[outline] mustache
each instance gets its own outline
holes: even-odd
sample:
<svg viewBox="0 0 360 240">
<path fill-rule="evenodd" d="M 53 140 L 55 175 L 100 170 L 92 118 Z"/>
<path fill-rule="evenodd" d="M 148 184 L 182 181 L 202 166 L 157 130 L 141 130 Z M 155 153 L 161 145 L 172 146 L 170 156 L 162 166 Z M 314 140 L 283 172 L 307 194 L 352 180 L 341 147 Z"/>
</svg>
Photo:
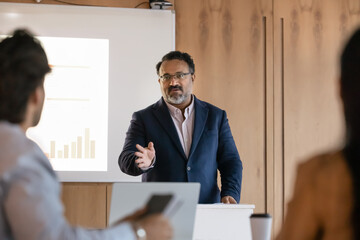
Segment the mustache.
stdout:
<svg viewBox="0 0 360 240">
<path fill-rule="evenodd" d="M 172 91 L 173 89 L 178 90 L 184 91 L 182 90 L 184 89 L 180 86 L 176 85 L 177 86 L 171 86 L 168 88 L 168 92 Z"/>
</svg>

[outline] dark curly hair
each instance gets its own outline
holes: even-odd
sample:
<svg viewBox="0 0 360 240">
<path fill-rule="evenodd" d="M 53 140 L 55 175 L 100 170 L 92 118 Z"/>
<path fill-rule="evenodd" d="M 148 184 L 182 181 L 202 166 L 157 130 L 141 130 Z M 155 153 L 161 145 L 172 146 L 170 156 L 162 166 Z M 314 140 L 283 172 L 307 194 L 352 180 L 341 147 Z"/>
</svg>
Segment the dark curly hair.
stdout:
<svg viewBox="0 0 360 240">
<path fill-rule="evenodd" d="M 184 61 L 188 64 L 189 70 L 192 73 L 190 74 L 194 74 L 195 72 L 195 66 L 194 62 L 192 58 L 188 53 L 177 51 L 171 51 L 165 55 L 159 63 L 157 63 L 156 68 L 157 73 L 159 76 L 159 72 L 161 65 L 164 61 L 173 60 L 180 60 Z"/>
<path fill-rule="evenodd" d="M 14 123 L 21 123 L 24 119 L 29 96 L 34 92 L 37 87 L 42 85 L 46 74 L 51 71 L 48 62 L 46 54 L 39 41 L 27 30 L 19 29 L 20 30 L 15 30 L 12 36 L 6 38 L 0 42 L 0 120 L 5 120 Z"/>
</svg>

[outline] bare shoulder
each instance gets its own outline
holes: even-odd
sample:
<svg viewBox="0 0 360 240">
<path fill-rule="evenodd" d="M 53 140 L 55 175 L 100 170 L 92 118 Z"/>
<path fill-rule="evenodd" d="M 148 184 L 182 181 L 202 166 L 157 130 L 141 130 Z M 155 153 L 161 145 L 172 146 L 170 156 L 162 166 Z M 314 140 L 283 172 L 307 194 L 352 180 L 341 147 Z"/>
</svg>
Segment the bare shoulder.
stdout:
<svg viewBox="0 0 360 240">
<path fill-rule="evenodd" d="M 348 178 L 349 174 L 349 170 L 341 149 L 336 151 L 329 152 L 322 154 L 318 155 L 311 158 L 303 163 L 300 164 L 298 168 L 298 175 L 300 176 L 309 178 L 318 183 L 325 182 L 331 182 L 332 180 Z"/>
<path fill-rule="evenodd" d="M 329 152 L 318 155 L 315 156 L 300 164 L 299 165 L 298 167 L 300 171 L 328 171 L 332 169 L 335 169 L 339 167 L 343 167 L 347 165 L 344 159 L 343 154 L 341 150 L 330 152 Z"/>
</svg>

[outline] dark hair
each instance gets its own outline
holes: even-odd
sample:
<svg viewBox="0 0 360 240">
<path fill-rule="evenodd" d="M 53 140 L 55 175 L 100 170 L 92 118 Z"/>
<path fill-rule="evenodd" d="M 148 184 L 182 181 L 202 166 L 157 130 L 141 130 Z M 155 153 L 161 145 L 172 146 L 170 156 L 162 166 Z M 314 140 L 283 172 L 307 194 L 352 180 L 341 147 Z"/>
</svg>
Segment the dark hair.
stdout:
<svg viewBox="0 0 360 240">
<path fill-rule="evenodd" d="M 0 42 L 0 120 L 6 120 L 13 123 L 21 123 L 24 119 L 27 105 L 30 95 L 34 92 L 37 87 L 42 85 L 45 74 L 51 71 L 48 62 L 46 54 L 39 41 L 29 32 L 25 30 L 19 29 L 20 30 L 15 30 L 12 36 L 6 38 Z"/>
<path fill-rule="evenodd" d="M 192 74 L 195 73 L 195 66 L 194 62 L 192 58 L 188 53 L 177 51 L 172 51 L 168 53 L 162 58 L 162 60 L 156 65 L 156 69 L 158 76 L 161 65 L 164 61 L 173 60 L 180 60 L 184 61 L 188 64 L 189 70 Z"/>
<path fill-rule="evenodd" d="M 344 112 L 346 127 L 346 144 L 344 150 L 345 158 L 351 172 L 353 181 L 354 205 L 352 216 L 352 220 L 354 233 L 354 239 L 360 239 L 360 29 L 358 29 L 352 36 L 345 47 L 341 59 L 341 92 L 344 105 Z"/>
</svg>

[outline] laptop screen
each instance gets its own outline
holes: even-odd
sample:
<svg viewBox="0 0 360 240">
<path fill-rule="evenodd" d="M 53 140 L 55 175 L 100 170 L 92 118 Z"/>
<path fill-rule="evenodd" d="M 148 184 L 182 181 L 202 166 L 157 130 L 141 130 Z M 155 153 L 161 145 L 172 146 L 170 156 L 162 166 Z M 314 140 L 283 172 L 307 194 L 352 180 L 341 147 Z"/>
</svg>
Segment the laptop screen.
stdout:
<svg viewBox="0 0 360 240">
<path fill-rule="evenodd" d="M 109 219 L 109 225 L 111 225 L 120 219 L 130 214 L 139 209 L 144 207 L 152 195 L 162 195 L 171 194 L 182 204 L 178 204 L 178 209 L 174 210 L 169 218 L 174 231 L 174 240 L 187 240 L 192 239 L 195 219 L 196 207 L 198 202 L 200 187 L 200 183 L 186 183 L 140 182 L 120 182 L 118 183 L 114 183 L 112 189 L 110 210 Z"/>
</svg>

